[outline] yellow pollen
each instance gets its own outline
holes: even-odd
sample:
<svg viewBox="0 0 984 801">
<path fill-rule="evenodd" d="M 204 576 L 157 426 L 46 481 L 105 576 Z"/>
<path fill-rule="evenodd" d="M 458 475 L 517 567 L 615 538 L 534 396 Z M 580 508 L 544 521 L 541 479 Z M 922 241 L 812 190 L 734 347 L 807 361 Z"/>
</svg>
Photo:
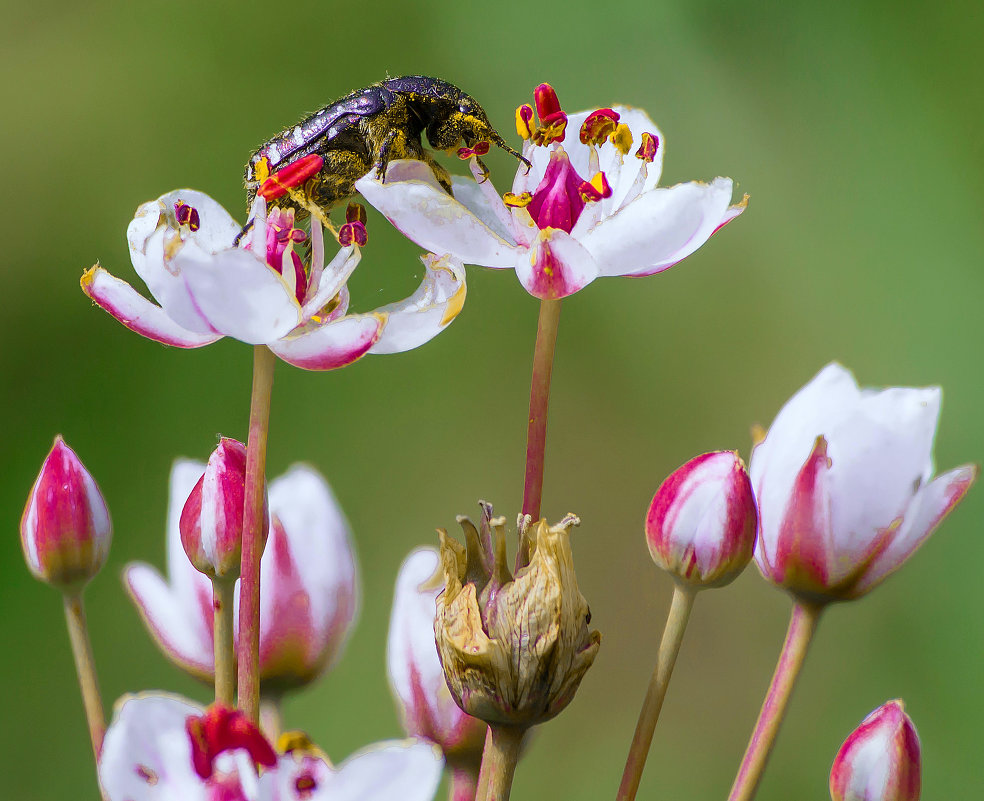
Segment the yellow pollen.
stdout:
<svg viewBox="0 0 984 801">
<path fill-rule="evenodd" d="M 269 161 L 266 157 L 262 157 L 256 164 L 254 170 L 254 176 L 257 181 L 261 183 L 267 180 L 270 176 Z"/>
<path fill-rule="evenodd" d="M 518 196 L 512 192 L 508 192 L 503 195 L 503 201 L 506 206 L 521 208 L 525 207 L 532 201 L 533 197 L 530 192 L 524 192 Z"/>
<path fill-rule="evenodd" d="M 624 156 L 629 152 L 633 141 L 631 132 L 625 123 L 619 123 L 615 130 L 610 136 L 610 140 L 617 150 Z"/>
</svg>

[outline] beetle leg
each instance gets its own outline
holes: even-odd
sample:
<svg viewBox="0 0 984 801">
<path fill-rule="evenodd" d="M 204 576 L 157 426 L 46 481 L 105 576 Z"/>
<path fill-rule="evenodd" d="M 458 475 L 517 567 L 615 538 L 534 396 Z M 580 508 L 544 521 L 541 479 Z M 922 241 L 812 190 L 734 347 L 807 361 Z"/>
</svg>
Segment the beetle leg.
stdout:
<svg viewBox="0 0 984 801">
<path fill-rule="evenodd" d="M 483 183 L 489 178 L 490 172 L 488 168 L 482 160 L 478 156 L 474 156 L 475 160 L 481 171 L 482 175 L 482 179 L 479 183 Z"/>
<path fill-rule="evenodd" d="M 250 218 L 235 237 L 233 241 L 233 247 L 238 247 L 242 239 L 253 227 L 255 222 L 255 218 Z"/>
<path fill-rule="evenodd" d="M 438 182 L 447 193 L 453 196 L 451 180 L 451 175 L 444 167 L 435 160 L 433 154 L 427 150 L 423 150 L 420 159 L 428 165 L 434 174 Z"/>
</svg>

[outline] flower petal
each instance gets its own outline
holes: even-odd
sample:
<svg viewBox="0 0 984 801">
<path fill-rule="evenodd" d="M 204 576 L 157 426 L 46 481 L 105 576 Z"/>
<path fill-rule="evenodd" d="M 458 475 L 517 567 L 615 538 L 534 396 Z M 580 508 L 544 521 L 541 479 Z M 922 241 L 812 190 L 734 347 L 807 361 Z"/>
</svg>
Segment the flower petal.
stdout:
<svg viewBox="0 0 984 801">
<path fill-rule="evenodd" d="M 454 198 L 467 208 L 473 215 L 483 222 L 498 236 L 507 242 L 514 241 L 514 237 L 511 231 L 511 215 L 494 190 L 489 194 L 487 188 L 492 182 L 487 178 L 485 184 L 480 185 L 476 180 L 455 175 L 452 179 L 452 187 L 454 194 Z M 490 194 L 495 195 L 498 205 L 494 206 Z"/>
<path fill-rule="evenodd" d="M 305 301 L 301 311 L 303 319 L 307 321 L 312 315 L 316 314 L 341 291 L 359 263 L 361 258 L 361 249 L 351 246 L 346 248 L 341 248 L 331 262 L 325 266 L 321 273 L 316 291 Z M 315 223 L 317 228 L 320 229 L 320 223 Z"/>
<path fill-rule="evenodd" d="M 495 232 L 464 205 L 447 194 L 435 181 L 429 167 L 420 161 L 396 161 L 390 163 L 384 183 L 370 174 L 356 182 L 356 189 L 375 207 L 379 210 L 406 236 L 429 251 L 441 254 L 450 253 L 467 263 L 493 267 L 511 267 L 515 262 L 517 248 Z"/>
<path fill-rule="evenodd" d="M 387 316 L 386 323 L 378 339 L 369 351 L 374 354 L 397 353 L 413 349 L 429 341 L 450 324 L 462 309 L 466 293 L 465 270 L 460 260 L 452 256 L 437 257 L 432 253 L 421 258 L 427 273 L 415 293 L 402 301 L 381 307 L 376 312 Z"/>
<path fill-rule="evenodd" d="M 897 535 L 886 549 L 873 562 L 857 585 L 856 594 L 860 595 L 868 591 L 897 569 L 923 544 L 966 493 L 977 477 L 978 469 L 975 465 L 963 465 L 937 477 L 919 489 L 909 506 Z"/>
<path fill-rule="evenodd" d="M 541 232 L 532 249 L 517 260 L 515 267 L 520 282 L 529 293 L 541 299 L 563 298 L 578 291 L 595 279 L 599 274 L 598 265 L 584 246 L 564 231 L 557 229 L 547 229 Z"/>
<path fill-rule="evenodd" d="M 656 188 L 644 193 L 611 216 L 606 218 L 580 240 L 592 255 L 604 275 L 646 276 L 667 269 L 695 251 L 730 217 L 729 205 L 732 194 L 732 180 L 727 178 L 717 178 L 709 184 L 694 182 L 679 184 L 670 188 Z"/>
<path fill-rule="evenodd" d="M 210 344 L 222 338 L 222 334 L 204 330 L 200 332 L 190 330 L 173 321 L 163 309 L 145 298 L 124 281 L 115 277 L 100 267 L 94 266 L 83 275 L 81 282 L 82 289 L 95 303 L 132 331 L 154 341 L 182 348 L 195 348 Z"/>
<path fill-rule="evenodd" d="M 441 777 L 443 760 L 437 747 L 421 741 L 384 741 L 363 749 L 345 760 L 323 785 L 324 791 L 312 797 L 321 801 L 370 801 L 430 801 L 434 795 Z"/>
<path fill-rule="evenodd" d="M 331 370 L 350 364 L 365 355 L 378 339 L 385 321 L 385 316 L 371 313 L 364 315 L 354 315 L 324 324 L 296 335 L 290 336 L 269 344 L 270 349 L 285 362 L 304 369 L 313 370 Z"/>
</svg>

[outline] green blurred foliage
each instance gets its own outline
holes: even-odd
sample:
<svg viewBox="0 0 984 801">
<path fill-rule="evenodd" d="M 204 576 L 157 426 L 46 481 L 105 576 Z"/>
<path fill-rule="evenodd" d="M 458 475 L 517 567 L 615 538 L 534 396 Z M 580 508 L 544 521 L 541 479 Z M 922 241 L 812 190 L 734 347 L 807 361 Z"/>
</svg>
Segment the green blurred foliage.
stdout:
<svg viewBox="0 0 984 801">
<path fill-rule="evenodd" d="M 382 76 L 416 72 L 446 77 L 476 96 L 511 139 L 513 110 L 539 81 L 551 80 L 568 110 L 624 101 L 648 109 L 666 134 L 665 183 L 730 174 L 752 198 L 748 213 L 686 262 L 657 278 L 600 281 L 564 304 L 555 374 L 543 512 L 553 519 L 572 509 L 584 519 L 575 541 L 581 583 L 605 642 L 572 707 L 540 730 L 516 776 L 515 799 L 613 797 L 668 605 L 670 584 L 648 561 L 640 525 L 649 498 L 665 474 L 696 453 L 723 447 L 748 452 L 752 423 L 768 423 L 786 398 L 832 358 L 847 364 L 864 384 L 943 385 L 947 393 L 936 450 L 941 468 L 982 458 L 982 333 L 982 65 L 983 18 L 976 3 L 746 3 L 676 0 L 608 5 L 576 0 L 555 11 L 541 4 L 243 4 L 8 3 L 0 30 L 0 145 L 7 188 L 3 198 L 2 453 L 0 568 L 1 795 L 7 798 L 96 799 L 88 744 L 57 596 L 28 577 L 15 535 L 25 496 L 55 433 L 62 433 L 99 480 L 114 514 L 115 541 L 108 565 L 86 593 L 94 647 L 106 703 L 127 692 L 160 687 L 205 701 L 209 694 L 160 658 L 119 584 L 120 568 L 134 558 L 162 564 L 166 479 L 175 456 L 207 457 L 219 434 L 246 437 L 251 351 L 231 340 L 192 353 L 164 348 L 132 335 L 84 299 L 76 280 L 93 261 L 132 281 L 124 230 L 137 204 L 178 186 L 198 187 L 241 214 L 241 167 L 250 149 L 303 113 Z M 426 347 L 401 356 L 372 357 L 337 373 L 313 374 L 278 366 L 268 461 L 272 477 L 297 460 L 312 462 L 330 479 L 355 529 L 364 585 L 361 622 L 340 664 L 323 682 L 287 702 L 288 725 L 307 729 L 336 760 L 373 739 L 401 734 L 385 682 L 384 645 L 394 574 L 405 553 L 486 497 L 511 516 L 521 501 L 526 404 L 536 305 L 510 274 L 469 269 L 469 302 L 451 330 Z M 842 740 L 868 711 L 891 697 L 903 697 L 923 739 L 925 798 L 974 797 L 981 789 L 976 721 L 984 711 L 980 580 L 962 570 L 983 563 L 982 492 L 977 489 L 903 572 L 862 602 L 833 609 L 824 619 L 758 798 L 825 798 L 828 767 Z M 734 586 L 699 597 L 639 798 L 724 798 L 779 651 L 790 604 L 750 569 Z M 365 310 L 409 293 L 421 275 L 418 252 L 377 216 L 353 290 L 354 305 Z M 501 191 L 514 167 L 508 157 L 495 153 L 489 160 Z"/>
</svg>

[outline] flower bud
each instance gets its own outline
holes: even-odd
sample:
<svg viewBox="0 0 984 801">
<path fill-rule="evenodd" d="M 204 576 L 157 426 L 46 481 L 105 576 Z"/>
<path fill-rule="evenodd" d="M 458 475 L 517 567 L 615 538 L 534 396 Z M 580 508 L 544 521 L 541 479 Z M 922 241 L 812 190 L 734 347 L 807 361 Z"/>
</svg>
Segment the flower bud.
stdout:
<svg viewBox="0 0 984 801">
<path fill-rule="evenodd" d="M 747 565 L 752 558 L 757 520 L 757 512 L 749 478 L 744 464 L 735 451 L 718 451 L 695 457 L 672 473 L 658 489 L 651 502 L 646 521 L 646 537 L 650 552 L 656 564 L 679 580 L 699 587 L 722 586 L 732 581 Z"/>
<path fill-rule="evenodd" d="M 211 578 L 235 579 L 239 574 L 241 559 L 246 468 L 246 450 L 243 444 L 233 439 L 221 438 L 219 444 L 209 458 L 205 472 L 189 495 L 181 513 L 180 530 L 182 546 L 194 567 Z M 265 524 L 263 537 L 265 543 L 268 528 Z M 265 501 L 264 506 L 264 521 L 268 518 Z"/>
<path fill-rule="evenodd" d="M 21 542 L 28 567 L 37 578 L 65 590 L 78 590 L 100 570 L 108 554 L 111 540 L 111 522 L 107 506 L 98 486 L 72 449 L 58 435 L 31 490 L 21 521 Z"/>
<path fill-rule="evenodd" d="M 483 516 L 478 531 L 468 518 L 458 518 L 467 539 L 465 548 L 439 529 L 445 590 L 437 599 L 437 614 L 434 627 L 438 651 L 450 692 L 462 710 L 491 724 L 530 726 L 554 717 L 571 701 L 583 676 L 592 663 L 600 644 L 600 632 L 589 630 L 590 612 L 586 601 L 579 591 L 573 567 L 569 529 L 580 521 L 572 514 L 553 527 L 542 520 L 533 525 L 528 515 L 519 519 L 519 547 L 514 578 L 506 565 L 504 518 L 493 518 L 491 506 L 483 503 Z"/>
<path fill-rule="evenodd" d="M 919 739 L 911 720 L 905 713 L 903 701 L 893 700 L 873 711 L 847 739 L 841 747 L 833 763 L 830 778 L 830 793 L 833 801 L 919 801 L 921 785 L 921 767 Z"/>
</svg>

